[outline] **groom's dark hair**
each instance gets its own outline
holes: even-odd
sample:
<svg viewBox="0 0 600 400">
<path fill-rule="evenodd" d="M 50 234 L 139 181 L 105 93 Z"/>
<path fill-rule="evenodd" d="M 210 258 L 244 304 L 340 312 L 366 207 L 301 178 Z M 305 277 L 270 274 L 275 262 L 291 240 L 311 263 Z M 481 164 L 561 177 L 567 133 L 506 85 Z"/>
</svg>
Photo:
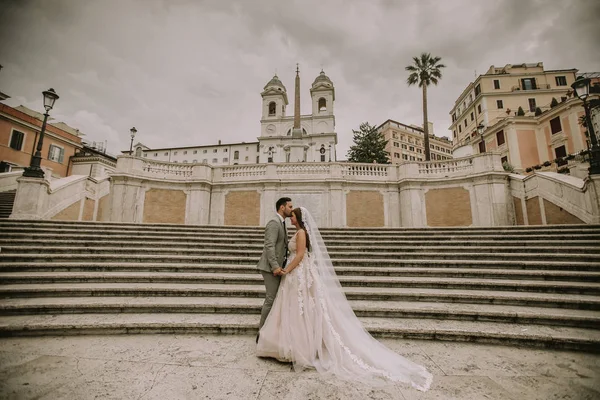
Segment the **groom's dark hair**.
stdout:
<svg viewBox="0 0 600 400">
<path fill-rule="evenodd" d="M 287 202 L 291 202 L 292 200 L 291 198 L 287 197 L 281 197 L 276 203 L 276 211 L 280 211 L 279 210 L 282 205 L 286 205 Z"/>
</svg>

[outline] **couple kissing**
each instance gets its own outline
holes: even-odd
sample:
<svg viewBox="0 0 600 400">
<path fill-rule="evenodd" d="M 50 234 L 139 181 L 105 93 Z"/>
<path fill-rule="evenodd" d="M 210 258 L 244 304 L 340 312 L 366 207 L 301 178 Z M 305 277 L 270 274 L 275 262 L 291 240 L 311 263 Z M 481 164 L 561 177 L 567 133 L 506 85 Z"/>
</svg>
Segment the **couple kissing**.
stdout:
<svg viewBox="0 0 600 400">
<path fill-rule="evenodd" d="M 263 252 L 257 267 L 264 279 L 266 294 L 261 313 L 256 353 L 260 357 L 268 357 L 293 364 L 294 370 L 315 369 L 321 374 L 341 379 L 373 385 L 402 382 L 422 391 L 429 390 L 433 376 L 423 367 L 399 355 L 376 340 L 365 330 L 353 311 L 344 293 L 315 220 L 309 211 L 303 207 L 294 208 L 290 197 L 282 197 L 275 203 L 276 215 L 266 225 Z M 287 217 L 297 231 L 289 241 L 285 221 Z"/>
</svg>

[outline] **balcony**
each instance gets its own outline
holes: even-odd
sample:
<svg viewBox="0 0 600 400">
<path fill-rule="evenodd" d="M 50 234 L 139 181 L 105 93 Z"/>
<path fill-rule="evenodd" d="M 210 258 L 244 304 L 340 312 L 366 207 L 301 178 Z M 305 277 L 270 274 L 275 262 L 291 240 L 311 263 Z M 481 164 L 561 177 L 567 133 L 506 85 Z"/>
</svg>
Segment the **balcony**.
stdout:
<svg viewBox="0 0 600 400">
<path fill-rule="evenodd" d="M 536 84 L 533 88 L 532 86 L 528 87 L 526 87 L 521 84 L 519 85 L 514 86 L 511 88 L 511 92 L 520 91 L 525 91 L 544 90 L 548 90 L 552 87 L 548 84 Z"/>
</svg>

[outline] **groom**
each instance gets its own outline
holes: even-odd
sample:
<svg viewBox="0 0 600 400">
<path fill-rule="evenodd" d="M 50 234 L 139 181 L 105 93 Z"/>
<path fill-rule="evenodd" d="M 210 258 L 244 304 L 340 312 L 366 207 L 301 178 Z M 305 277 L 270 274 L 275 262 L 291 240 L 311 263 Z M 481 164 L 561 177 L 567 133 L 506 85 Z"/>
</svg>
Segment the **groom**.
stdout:
<svg viewBox="0 0 600 400">
<path fill-rule="evenodd" d="M 285 225 L 285 218 L 290 217 L 293 209 L 291 198 L 285 197 L 281 197 L 276 203 L 277 216 L 268 222 L 265 229 L 265 236 L 263 253 L 257 267 L 263 276 L 266 289 L 266 297 L 262 308 L 259 329 L 262 328 L 275 300 L 280 282 L 281 274 L 287 260 L 288 240 L 287 231 Z"/>
</svg>

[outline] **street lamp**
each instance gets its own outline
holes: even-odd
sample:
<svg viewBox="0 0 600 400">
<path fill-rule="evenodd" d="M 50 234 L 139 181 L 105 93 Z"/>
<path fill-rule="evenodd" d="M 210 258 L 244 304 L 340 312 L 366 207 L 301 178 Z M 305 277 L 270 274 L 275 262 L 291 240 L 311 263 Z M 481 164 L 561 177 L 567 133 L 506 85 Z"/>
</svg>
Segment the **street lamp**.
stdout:
<svg viewBox="0 0 600 400">
<path fill-rule="evenodd" d="M 483 124 L 481 123 L 476 127 L 477 131 L 481 138 L 480 153 L 486 152 L 485 140 L 484 139 L 483 134 L 485 130 L 485 128 Z"/>
<path fill-rule="evenodd" d="M 133 126 L 130 130 L 131 141 L 130 146 L 130 157 L 132 154 L 132 147 L 134 138 L 137 132 L 136 128 L 134 127 Z"/>
<path fill-rule="evenodd" d="M 600 174 L 600 147 L 591 121 L 589 105 L 586 100 L 589 96 L 591 78 L 581 78 L 576 80 L 571 86 L 579 99 L 582 100 L 585 112 L 585 116 L 586 124 L 590 138 L 591 143 L 590 158 L 590 167 L 588 170 L 590 175 Z"/>
<path fill-rule="evenodd" d="M 46 125 L 49 112 L 53 107 L 55 102 L 59 97 L 54 90 L 51 88 L 43 92 L 44 100 L 44 107 L 46 111 L 40 133 L 35 154 L 31 159 L 29 167 L 25 168 L 23 175 L 25 177 L 40 178 L 44 178 L 44 171 L 40 168 L 41 164 L 41 153 Z"/>
</svg>

